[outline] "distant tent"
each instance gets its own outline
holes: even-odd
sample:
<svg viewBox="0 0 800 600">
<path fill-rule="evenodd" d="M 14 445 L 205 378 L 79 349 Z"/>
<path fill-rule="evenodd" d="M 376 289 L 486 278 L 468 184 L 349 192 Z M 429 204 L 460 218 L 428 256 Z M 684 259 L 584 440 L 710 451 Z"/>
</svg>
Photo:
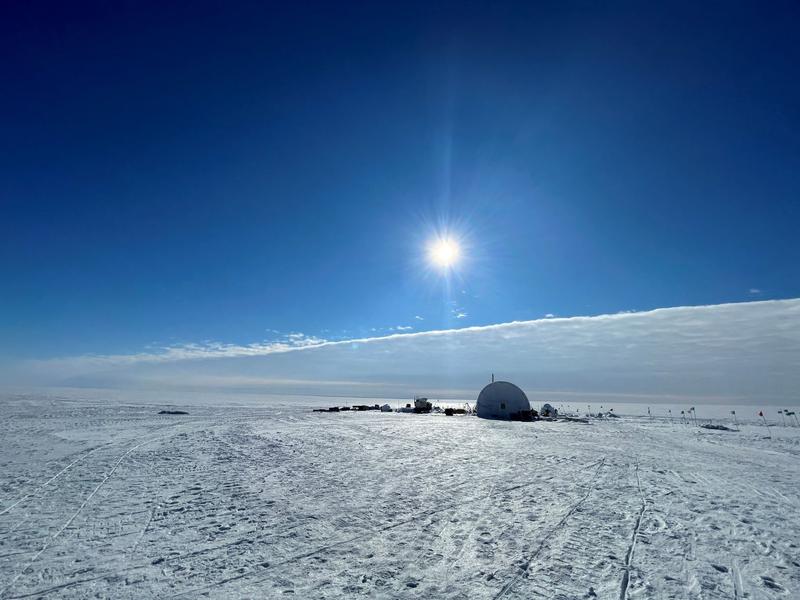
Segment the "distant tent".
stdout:
<svg viewBox="0 0 800 600">
<path fill-rule="evenodd" d="M 490 419 L 531 420 L 532 416 L 529 402 L 523 391 L 514 384 L 503 381 L 496 381 L 485 386 L 478 396 L 476 408 L 478 417 Z"/>
<path fill-rule="evenodd" d="M 389 404 L 385 404 L 380 408 L 381 412 L 392 412 L 392 409 L 390 405 Z"/>
</svg>

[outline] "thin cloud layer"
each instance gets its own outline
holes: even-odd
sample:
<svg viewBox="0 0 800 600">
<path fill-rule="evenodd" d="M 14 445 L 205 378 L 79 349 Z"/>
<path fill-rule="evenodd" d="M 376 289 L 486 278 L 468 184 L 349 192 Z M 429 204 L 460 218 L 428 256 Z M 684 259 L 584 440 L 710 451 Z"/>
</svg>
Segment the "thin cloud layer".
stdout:
<svg viewBox="0 0 800 600">
<path fill-rule="evenodd" d="M 84 356 L 27 363 L 24 369 L 32 378 L 58 385 L 203 389 L 284 393 L 347 394 L 400 397 L 416 393 L 456 397 L 473 397 L 492 375 L 519 383 L 531 396 L 553 394 L 644 399 L 695 397 L 713 401 L 779 401 L 795 403 L 800 386 L 800 299 L 664 309 L 588 317 L 554 318 L 451 330 L 396 334 L 383 337 L 333 341 L 299 335 L 280 341 L 246 345 L 195 344 L 130 355 Z"/>
</svg>

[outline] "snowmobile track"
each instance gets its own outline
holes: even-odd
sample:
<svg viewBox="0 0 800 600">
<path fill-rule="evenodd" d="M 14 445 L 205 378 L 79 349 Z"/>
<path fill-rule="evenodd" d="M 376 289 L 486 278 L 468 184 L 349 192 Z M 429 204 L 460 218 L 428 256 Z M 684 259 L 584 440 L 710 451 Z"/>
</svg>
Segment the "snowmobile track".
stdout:
<svg viewBox="0 0 800 600">
<path fill-rule="evenodd" d="M 797 487 L 800 428 L 776 428 L 770 441 L 757 426 L 745 425 L 735 434 L 723 434 L 630 417 L 578 425 L 566 421 L 529 425 L 478 420 L 362 413 L 339 416 L 313 414 L 280 398 L 287 406 L 191 406 L 191 418 L 158 417 L 154 405 L 121 405 L 114 397 L 104 404 L 42 402 L 48 410 L 32 410 L 31 401 L 0 403 L 5 435 L 0 453 L 0 510 L 29 495 L 0 517 L 0 590 L 47 544 L 51 544 L 0 597 L 77 600 L 90 597 L 130 600 L 167 597 L 298 598 L 438 598 L 490 600 L 513 579 L 517 581 L 500 600 L 679 598 L 775 600 L 800 597 L 797 549 L 800 525 L 786 515 L 800 503 Z M 69 525 L 53 538 L 130 447 L 155 438 L 162 438 L 129 454 Z M 594 483 L 589 496 L 559 527 L 555 526 Z M 52 480 L 55 475 L 95 447 L 108 443 Z"/>
<path fill-rule="evenodd" d="M 638 513 L 634 526 L 630 544 L 626 553 L 620 592 L 619 600 L 627 600 L 630 583 L 630 573 L 633 563 L 636 544 L 639 534 L 643 517 L 647 507 L 647 501 L 642 490 L 639 472 L 639 460 L 637 456 L 635 467 L 635 473 L 638 491 L 642 500 L 642 504 Z"/>
<path fill-rule="evenodd" d="M 113 474 L 127 456 L 139 448 L 157 440 L 149 440 L 140 443 L 129 449 L 119 457 L 114 465 L 102 480 L 84 500 L 78 508 L 62 525 L 59 530 L 48 539 L 41 548 L 28 562 L 23 568 L 18 571 L 7 585 L 0 592 L 0 598 L 5 597 L 7 592 L 19 579 L 39 558 L 63 532 L 75 520 L 85 507 Z"/>
<path fill-rule="evenodd" d="M 6 513 L 25 500 L 31 497 L 57 479 L 69 470 L 75 465 L 82 461 L 96 451 L 111 444 L 104 444 L 95 447 L 86 452 L 66 466 L 32 491 L 24 495 L 12 504 L 0 511 L 0 516 Z"/>
<path fill-rule="evenodd" d="M 446 505 L 437 509 L 427 511 L 424 515 L 410 518 L 343 540 L 324 545 L 307 552 L 295 555 L 283 561 L 265 564 L 258 568 L 210 583 L 204 586 L 180 592 L 168 597 L 175 598 L 200 594 L 217 587 L 253 576 L 273 568 L 288 565 L 319 554 L 335 548 L 371 538 L 391 530 L 413 523 L 418 523 L 434 515 L 460 507 L 465 503 L 471 503 L 480 501 L 492 496 L 525 488 L 540 482 L 536 481 L 520 484 L 498 490 L 494 490 L 489 493 L 460 502 Z M 582 498 L 567 512 L 553 529 L 542 541 L 536 553 L 530 557 L 524 570 L 514 579 L 513 584 L 526 571 L 534 557 L 541 549 L 547 540 L 588 497 L 592 490 L 597 476 L 605 461 L 605 457 L 580 469 L 584 470 L 594 465 L 598 465 L 589 484 L 589 488 Z M 506 590 L 494 598 L 499 598 L 509 590 Z"/>
<path fill-rule="evenodd" d="M 594 474 L 588 485 L 585 493 L 561 518 L 551 530 L 545 535 L 537 546 L 535 551 L 526 557 L 522 566 L 517 574 L 508 582 L 503 587 L 493 598 L 497 600 L 507 595 L 521 578 L 527 573 L 530 568 L 531 564 L 543 549 L 548 540 L 560 529 L 571 515 L 586 501 L 593 490 L 598 475 L 605 462 L 605 456 L 599 462 Z"/>
</svg>

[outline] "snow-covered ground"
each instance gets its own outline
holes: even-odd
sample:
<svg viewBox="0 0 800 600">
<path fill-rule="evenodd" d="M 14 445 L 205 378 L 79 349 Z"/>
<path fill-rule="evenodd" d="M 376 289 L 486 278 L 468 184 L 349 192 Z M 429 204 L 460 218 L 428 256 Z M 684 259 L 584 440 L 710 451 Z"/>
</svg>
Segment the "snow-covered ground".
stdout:
<svg viewBox="0 0 800 600">
<path fill-rule="evenodd" d="M 182 406 L 190 415 L 160 416 L 156 406 L 32 397 L 5 398 L 0 405 L 0 598 L 125 598 L 268 597 L 332 598 L 366 596 L 384 598 L 799 598 L 800 590 L 800 428 L 772 426 L 770 440 L 764 427 L 744 425 L 739 432 L 714 431 L 638 417 L 578 422 L 508 423 L 439 415 L 380 414 L 376 412 L 319 414 L 288 401 L 266 405 Z"/>
</svg>

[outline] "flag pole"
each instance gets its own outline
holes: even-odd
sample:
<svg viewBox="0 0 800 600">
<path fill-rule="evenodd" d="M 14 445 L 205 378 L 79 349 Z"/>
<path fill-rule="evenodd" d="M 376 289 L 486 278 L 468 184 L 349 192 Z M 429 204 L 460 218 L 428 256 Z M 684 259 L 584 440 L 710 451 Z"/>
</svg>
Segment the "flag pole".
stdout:
<svg viewBox="0 0 800 600">
<path fill-rule="evenodd" d="M 768 434 L 768 436 L 771 440 L 771 433 L 769 427 L 769 426 L 763 413 L 763 410 L 760 410 L 758 414 L 762 418 L 764 426 L 767 428 Z"/>
</svg>

